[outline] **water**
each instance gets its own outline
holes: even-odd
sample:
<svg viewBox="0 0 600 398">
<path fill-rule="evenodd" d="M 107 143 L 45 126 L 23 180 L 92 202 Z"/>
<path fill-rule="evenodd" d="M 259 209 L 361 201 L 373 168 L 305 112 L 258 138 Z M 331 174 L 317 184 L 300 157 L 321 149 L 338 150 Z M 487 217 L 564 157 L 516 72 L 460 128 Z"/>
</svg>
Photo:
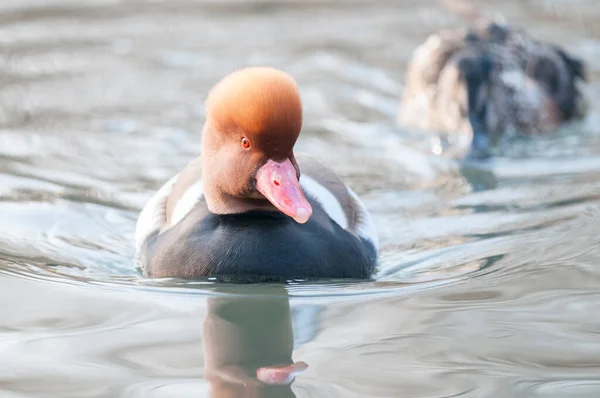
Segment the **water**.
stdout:
<svg viewBox="0 0 600 398">
<path fill-rule="evenodd" d="M 439 157 L 440 138 L 396 127 L 396 117 L 404 70 L 411 52 L 429 33 L 458 22 L 434 1 L 141 1 L 3 0 L 0 9 L 0 396 L 9 398 L 130 397 L 208 397 L 212 382 L 213 396 L 296 397 L 592 397 L 600 396 L 600 156 L 600 27 L 600 7 L 594 0 L 485 1 L 486 7 L 541 38 L 562 44 L 588 63 L 590 115 L 585 119 L 546 137 L 508 143 L 503 156 L 487 164 L 462 165 L 454 159 L 461 149 L 451 146 Z M 143 279 L 133 265 L 133 232 L 137 214 L 151 193 L 198 154 L 205 93 L 217 80 L 237 67 L 269 64 L 294 74 L 301 86 L 305 107 L 305 125 L 297 150 L 307 151 L 329 163 L 363 198 L 375 217 L 383 248 L 376 280 L 369 283 L 327 282 L 312 285 L 298 280 L 285 286 L 220 286 L 205 282 Z M 250 368 L 265 357 L 306 362 L 310 366 L 290 388 L 261 388 L 216 382 L 214 376 L 234 362 Z"/>
</svg>

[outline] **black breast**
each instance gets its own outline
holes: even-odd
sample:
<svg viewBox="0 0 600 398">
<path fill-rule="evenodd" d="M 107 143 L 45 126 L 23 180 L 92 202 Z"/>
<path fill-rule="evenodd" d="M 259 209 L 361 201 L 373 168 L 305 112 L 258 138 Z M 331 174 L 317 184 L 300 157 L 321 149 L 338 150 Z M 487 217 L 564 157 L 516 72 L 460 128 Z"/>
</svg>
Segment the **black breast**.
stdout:
<svg viewBox="0 0 600 398">
<path fill-rule="evenodd" d="M 207 211 L 203 203 L 198 205 L 181 222 L 162 234 L 151 236 L 145 244 L 142 262 L 148 275 L 154 277 L 185 277 L 217 276 L 237 280 L 262 280 L 330 278 L 369 278 L 376 261 L 376 250 L 370 242 L 360 239 L 342 228 L 330 219 L 319 204 L 309 199 L 313 208 L 313 216 L 306 224 L 298 224 L 292 219 L 278 212 L 256 211 L 232 215 L 216 215 Z"/>
</svg>

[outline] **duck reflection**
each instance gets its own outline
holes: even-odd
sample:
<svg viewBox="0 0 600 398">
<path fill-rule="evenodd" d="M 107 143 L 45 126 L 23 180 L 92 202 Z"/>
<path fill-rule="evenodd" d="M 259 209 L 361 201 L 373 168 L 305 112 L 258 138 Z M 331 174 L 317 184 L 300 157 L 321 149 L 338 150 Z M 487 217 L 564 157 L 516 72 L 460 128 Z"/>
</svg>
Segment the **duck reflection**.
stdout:
<svg viewBox="0 0 600 398">
<path fill-rule="evenodd" d="M 211 385 L 210 397 L 220 398 L 235 397 L 275 397 L 282 398 L 295 396 L 291 388 L 294 377 L 308 366 L 303 362 L 293 362 L 292 355 L 294 343 L 289 300 L 283 288 L 274 294 L 248 296 L 238 297 L 223 297 L 209 298 L 207 306 L 207 315 L 203 323 L 203 343 L 205 355 L 205 377 Z"/>
</svg>

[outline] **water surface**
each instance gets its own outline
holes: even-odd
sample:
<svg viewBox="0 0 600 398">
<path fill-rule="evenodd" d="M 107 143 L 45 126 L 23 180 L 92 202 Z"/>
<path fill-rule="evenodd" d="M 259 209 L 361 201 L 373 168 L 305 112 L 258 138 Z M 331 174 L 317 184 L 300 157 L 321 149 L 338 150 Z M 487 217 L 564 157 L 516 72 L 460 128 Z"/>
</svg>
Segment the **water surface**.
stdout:
<svg viewBox="0 0 600 398">
<path fill-rule="evenodd" d="M 9 398 L 130 397 L 205 397 L 212 396 L 336 397 L 600 397 L 600 128 L 600 27 L 600 7 L 596 1 L 520 0 L 482 2 L 491 13 L 498 13 L 542 39 L 557 42 L 588 62 L 590 115 L 546 137 L 507 143 L 502 155 L 487 164 L 463 165 L 454 159 L 461 147 L 440 148 L 441 138 L 397 127 L 396 118 L 404 71 L 412 50 L 430 33 L 458 22 L 434 1 L 281 1 L 5 0 L 0 3 L 0 355 L 0 396 Z M 324 160 L 356 190 L 374 214 L 382 245 L 381 263 L 373 283 L 295 281 L 285 286 L 219 286 L 209 283 L 143 279 L 133 264 L 133 235 L 137 214 L 153 192 L 199 153 L 204 99 L 212 84 L 231 71 L 244 65 L 272 65 L 292 73 L 299 82 L 305 106 L 305 125 L 297 148 Z M 310 366 L 290 388 L 273 389 L 216 382 L 211 376 L 237 361 L 251 366 L 266 361 L 304 361 Z"/>
</svg>

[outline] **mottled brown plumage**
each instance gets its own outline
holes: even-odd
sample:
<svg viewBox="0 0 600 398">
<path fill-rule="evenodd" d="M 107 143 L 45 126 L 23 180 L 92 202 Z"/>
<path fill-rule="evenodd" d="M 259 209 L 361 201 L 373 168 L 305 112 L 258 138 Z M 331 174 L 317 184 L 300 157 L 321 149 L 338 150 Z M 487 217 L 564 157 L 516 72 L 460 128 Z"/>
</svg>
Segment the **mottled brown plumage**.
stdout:
<svg viewBox="0 0 600 398">
<path fill-rule="evenodd" d="M 569 55 L 558 46 L 534 40 L 522 31 L 506 25 L 483 19 L 468 29 L 445 30 L 431 36 L 415 50 L 408 67 L 400 108 L 400 124 L 423 129 L 451 133 L 479 134 L 485 139 L 494 140 L 503 134 L 527 134 L 551 131 L 562 123 L 582 115 L 582 96 L 576 84 L 584 79 L 584 67 L 581 61 Z"/>
</svg>

